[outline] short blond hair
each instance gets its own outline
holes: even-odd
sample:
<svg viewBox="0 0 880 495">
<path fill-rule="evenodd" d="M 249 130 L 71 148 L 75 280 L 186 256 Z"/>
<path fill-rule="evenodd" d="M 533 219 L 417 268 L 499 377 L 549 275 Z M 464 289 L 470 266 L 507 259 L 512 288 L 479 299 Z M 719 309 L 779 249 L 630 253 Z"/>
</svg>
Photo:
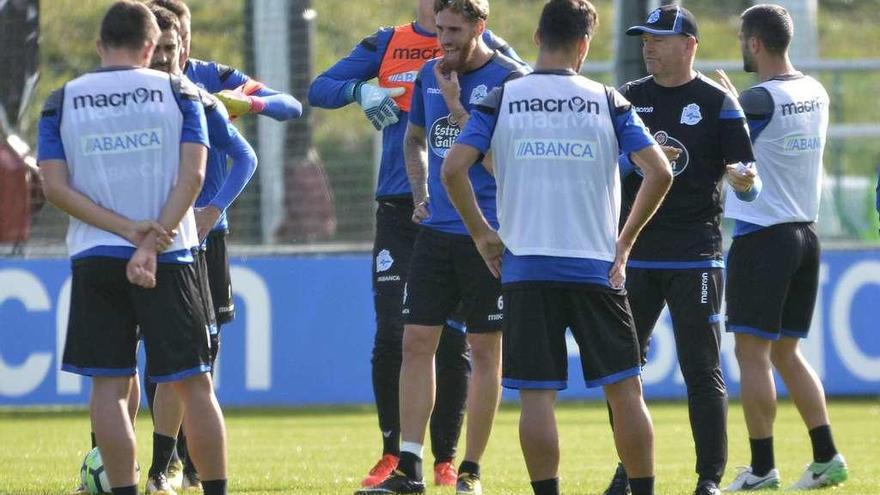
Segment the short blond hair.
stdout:
<svg viewBox="0 0 880 495">
<path fill-rule="evenodd" d="M 435 14 L 447 9 L 449 9 L 462 15 L 470 22 L 475 22 L 479 20 L 486 20 L 489 15 L 489 7 L 488 0 L 435 0 L 434 5 L 434 10 Z"/>
</svg>

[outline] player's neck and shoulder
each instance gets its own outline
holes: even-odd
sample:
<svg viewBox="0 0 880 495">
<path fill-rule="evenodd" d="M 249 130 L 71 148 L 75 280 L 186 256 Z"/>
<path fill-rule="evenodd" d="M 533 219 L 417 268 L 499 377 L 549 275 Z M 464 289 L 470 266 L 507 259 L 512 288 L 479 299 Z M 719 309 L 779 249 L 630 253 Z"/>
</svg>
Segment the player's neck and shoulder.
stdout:
<svg viewBox="0 0 880 495">
<path fill-rule="evenodd" d="M 464 77 L 475 76 L 480 77 L 485 73 L 492 71 L 497 71 L 508 74 L 505 81 L 522 76 L 530 72 L 530 69 L 514 59 L 497 50 L 491 50 L 487 59 L 476 67 L 461 73 L 459 77 Z"/>
<path fill-rule="evenodd" d="M 575 86 L 587 90 L 595 92 L 607 92 L 610 88 L 602 83 L 589 78 L 579 73 L 572 68 L 552 67 L 543 67 L 538 65 L 533 69 L 522 74 L 527 77 L 522 78 L 516 83 L 524 85 L 564 85 Z"/>
<path fill-rule="evenodd" d="M 363 38 L 358 46 L 370 52 L 376 52 L 382 55 L 391 42 L 392 38 L 400 36 L 405 36 L 409 40 L 436 40 L 436 35 L 426 30 L 415 21 L 395 26 L 383 26 L 379 28 L 373 33 Z"/>
<path fill-rule="evenodd" d="M 459 73 L 459 79 L 481 78 L 497 72 L 506 75 L 502 82 L 507 82 L 531 73 L 531 68 L 507 56 L 503 53 L 497 50 L 493 50 L 487 60 L 476 67 Z M 426 61 L 421 70 L 422 77 L 428 77 L 433 81 L 434 66 L 442 60 L 442 56 Z"/>
<path fill-rule="evenodd" d="M 636 93 L 640 91 L 647 91 L 665 93 L 680 93 L 697 94 L 701 93 L 720 98 L 724 98 L 730 94 L 723 86 L 704 74 L 698 71 L 694 71 L 692 78 L 682 84 L 674 86 L 669 86 L 658 83 L 654 76 L 650 75 L 633 81 L 627 82 L 618 89 L 622 94 Z"/>
<path fill-rule="evenodd" d="M 774 75 L 748 89 L 747 91 L 758 90 L 762 89 L 767 91 L 777 89 L 783 91 L 788 91 L 797 88 L 821 94 L 827 95 L 827 92 L 822 84 L 814 78 L 799 71 L 794 71 L 786 73 Z"/>
<path fill-rule="evenodd" d="M 115 65 L 111 66 L 106 66 L 98 67 L 83 74 L 69 81 L 66 85 L 74 85 L 82 83 L 86 83 L 97 78 L 106 78 L 111 75 L 116 79 L 119 74 L 129 72 L 131 78 L 156 79 L 154 80 L 168 79 L 168 74 L 141 66 L 121 65 Z"/>
<path fill-rule="evenodd" d="M 740 94 L 739 101 L 746 113 L 752 115 L 772 114 L 775 103 L 774 93 L 790 93 L 804 91 L 827 100 L 828 96 L 824 86 L 817 80 L 810 76 L 798 71 L 793 71 L 788 73 L 776 74 L 752 86 Z"/>
<path fill-rule="evenodd" d="M 248 76 L 235 68 L 220 62 L 189 58 L 184 67 L 183 73 L 195 84 L 213 93 L 226 89 L 231 89 L 239 86 L 250 80 Z"/>
</svg>

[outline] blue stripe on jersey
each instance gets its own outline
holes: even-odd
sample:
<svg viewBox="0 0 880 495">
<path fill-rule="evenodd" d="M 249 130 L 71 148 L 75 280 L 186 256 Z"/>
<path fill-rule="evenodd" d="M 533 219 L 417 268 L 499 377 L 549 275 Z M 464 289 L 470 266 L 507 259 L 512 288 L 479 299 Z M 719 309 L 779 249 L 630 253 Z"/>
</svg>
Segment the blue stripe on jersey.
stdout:
<svg viewBox="0 0 880 495">
<path fill-rule="evenodd" d="M 175 92 L 175 97 L 183 116 L 183 123 L 180 141 L 182 143 L 190 143 L 201 144 L 209 148 L 210 146 L 207 123 L 204 108 L 200 102 L 183 96 Z"/>
<path fill-rule="evenodd" d="M 531 281 L 567 282 L 600 285 L 606 287 L 610 287 L 608 275 L 613 263 L 607 261 L 584 258 L 560 257 L 532 255 L 520 256 L 515 255 L 509 251 L 505 251 L 502 260 L 502 284 Z"/>
<path fill-rule="evenodd" d="M 637 167 L 635 165 L 631 160 L 629 153 L 621 153 L 618 157 L 618 164 L 619 174 L 621 179 L 625 179 L 628 175 L 635 171 Z"/>
<path fill-rule="evenodd" d="M 127 260 L 131 258 L 135 251 L 135 248 L 130 246 L 97 246 L 81 252 L 71 257 L 71 261 L 91 257 L 107 257 Z M 184 249 L 160 254 L 157 259 L 158 263 L 181 264 L 187 264 L 192 263 L 194 259 L 190 250 Z"/>
<path fill-rule="evenodd" d="M 767 227 L 740 220 L 736 220 L 734 227 L 733 233 L 733 237 L 737 237 L 749 234 L 766 228 Z"/>
<path fill-rule="evenodd" d="M 760 118 L 754 118 L 750 115 L 747 121 L 749 127 L 751 140 L 753 144 L 755 142 L 763 131 L 769 124 L 771 120 L 771 116 L 764 117 Z"/>
<path fill-rule="evenodd" d="M 745 115 L 742 110 L 738 109 L 722 109 L 719 116 L 719 119 L 734 120 L 741 119 L 745 119 Z"/>
<path fill-rule="evenodd" d="M 687 269 L 710 268 L 724 268 L 725 264 L 723 260 L 710 260 L 688 261 L 654 261 L 632 260 L 628 260 L 627 264 L 627 268 L 646 269 Z"/>
<path fill-rule="evenodd" d="M 62 160 L 66 160 L 66 155 L 63 147 L 63 143 L 60 132 L 62 116 L 64 95 L 64 86 L 56 91 L 52 92 L 44 103 L 38 127 L 38 132 L 37 161 L 50 160 L 55 159 Z"/>
<path fill-rule="evenodd" d="M 639 151 L 649 146 L 657 144 L 640 118 L 631 106 L 628 110 L 620 113 L 615 113 L 613 119 L 615 132 L 617 136 L 620 152 L 626 154 Z"/>
<path fill-rule="evenodd" d="M 38 132 L 37 162 L 48 160 L 66 160 L 66 156 L 60 132 L 61 122 L 61 114 L 60 109 L 51 113 L 44 111 L 39 121 Z"/>
<path fill-rule="evenodd" d="M 549 380 L 545 381 L 541 380 L 528 380 L 508 378 L 502 378 L 502 386 L 509 389 L 522 390 L 565 390 L 567 387 L 567 380 L 555 381 Z"/>
<path fill-rule="evenodd" d="M 711 314 L 708 319 L 709 324 L 714 323 L 720 323 L 723 319 L 721 314 Z"/>
</svg>

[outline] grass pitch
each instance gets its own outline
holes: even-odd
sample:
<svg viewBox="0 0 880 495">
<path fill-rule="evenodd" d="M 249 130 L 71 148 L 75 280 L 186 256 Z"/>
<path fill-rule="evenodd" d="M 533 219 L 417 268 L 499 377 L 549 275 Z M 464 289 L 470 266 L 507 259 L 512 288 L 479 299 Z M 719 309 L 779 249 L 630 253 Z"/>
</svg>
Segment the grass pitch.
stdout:
<svg viewBox="0 0 880 495">
<path fill-rule="evenodd" d="M 287 410 L 226 410 L 229 444 L 230 492 L 241 494 L 350 494 L 380 454 L 380 436 L 372 408 L 347 408 Z M 88 418 L 85 411 L 0 411 L 0 495 L 67 494 L 76 484 L 80 462 L 89 446 Z M 557 413 L 562 444 L 561 473 L 563 494 L 600 494 L 612 475 L 616 460 L 604 403 L 561 403 Z M 850 480 L 834 494 L 880 494 L 880 398 L 852 401 L 832 400 L 830 409 L 836 442 L 850 465 Z M 655 426 L 657 491 L 658 495 L 690 494 L 695 484 L 693 447 L 685 403 L 649 403 Z M 515 404 L 504 405 L 498 415 L 490 444 L 482 465 L 484 492 L 499 495 L 531 493 L 518 442 L 517 424 L 519 413 Z M 776 424 L 776 459 L 785 487 L 796 480 L 811 457 L 809 439 L 795 408 L 789 403 L 781 403 Z M 732 479 L 736 466 L 749 463 L 748 444 L 740 404 L 731 403 L 729 423 L 730 460 L 724 483 Z M 139 461 L 144 473 L 151 462 L 151 425 L 148 413 L 142 413 L 138 419 Z M 452 495 L 453 489 L 429 487 L 429 493 Z M 430 478 L 430 454 L 426 455 L 426 475 Z"/>
</svg>

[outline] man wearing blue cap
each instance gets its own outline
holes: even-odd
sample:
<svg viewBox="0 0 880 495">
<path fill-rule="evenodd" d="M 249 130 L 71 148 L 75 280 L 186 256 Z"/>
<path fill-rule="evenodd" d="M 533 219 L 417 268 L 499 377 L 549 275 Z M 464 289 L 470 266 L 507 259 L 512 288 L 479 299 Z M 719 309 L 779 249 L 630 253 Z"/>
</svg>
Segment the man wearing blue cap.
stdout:
<svg viewBox="0 0 880 495">
<path fill-rule="evenodd" d="M 620 91 L 631 103 L 659 145 L 679 151 L 672 161 L 674 181 L 664 203 L 646 226 L 633 247 L 627 267 L 626 288 L 634 318 L 644 365 L 652 331 L 664 306 L 668 305 L 672 320 L 678 358 L 688 393 L 689 416 L 696 449 L 697 495 L 717 495 L 727 459 L 727 394 L 720 363 L 720 311 L 723 286 L 723 260 L 720 225 L 722 180 L 726 178 L 734 193 L 745 201 L 754 199 L 759 189 L 745 116 L 737 100 L 717 84 L 693 69 L 699 34 L 695 18 L 688 10 L 675 4 L 653 10 L 643 24 L 627 29 L 627 35 L 642 37 L 644 62 L 651 76 L 625 84 Z M 620 155 L 623 200 L 621 221 L 626 221 L 643 180 L 643 173 L 631 164 L 628 156 Z M 605 494 L 628 494 L 630 488 L 625 470 L 621 464 Z"/>
</svg>

